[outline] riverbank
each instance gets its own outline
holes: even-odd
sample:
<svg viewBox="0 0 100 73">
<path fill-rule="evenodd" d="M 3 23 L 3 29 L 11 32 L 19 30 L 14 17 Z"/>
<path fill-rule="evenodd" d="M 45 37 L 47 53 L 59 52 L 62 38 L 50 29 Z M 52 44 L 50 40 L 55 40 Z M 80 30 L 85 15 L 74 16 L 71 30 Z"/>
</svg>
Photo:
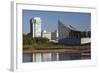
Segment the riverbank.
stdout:
<svg viewBox="0 0 100 73">
<path fill-rule="evenodd" d="M 74 46 L 76 45 L 70 46 L 71 45 L 61 48 L 31 48 L 23 49 L 24 62 L 26 62 L 26 60 L 29 60 L 31 62 L 35 62 L 50 61 L 56 61 L 71 60 L 76 60 L 87 59 L 91 59 L 91 48 L 90 44 L 86 44 L 84 45 L 78 45 Z M 27 59 L 28 56 L 29 59 Z"/>
</svg>

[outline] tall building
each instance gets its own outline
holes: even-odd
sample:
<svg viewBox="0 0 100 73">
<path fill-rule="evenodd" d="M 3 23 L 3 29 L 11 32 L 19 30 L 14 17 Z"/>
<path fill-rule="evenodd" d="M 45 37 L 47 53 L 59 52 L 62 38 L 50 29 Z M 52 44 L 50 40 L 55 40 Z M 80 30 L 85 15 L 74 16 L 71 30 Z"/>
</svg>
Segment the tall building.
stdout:
<svg viewBox="0 0 100 73">
<path fill-rule="evenodd" d="M 33 37 L 41 37 L 41 18 L 39 17 L 33 17 L 30 21 L 30 25 L 31 23 L 30 27 L 30 29 L 31 27 L 30 32 Z"/>
<path fill-rule="evenodd" d="M 73 45 L 71 44 L 75 45 L 78 44 L 76 45 L 80 44 L 84 44 L 89 43 L 92 41 L 90 39 L 91 35 L 91 31 L 80 31 L 73 27 L 72 25 L 66 26 L 60 21 L 58 21 L 58 41 L 60 44 L 64 44 L 68 45 L 66 44 Z"/>
<path fill-rule="evenodd" d="M 68 28 L 60 21 L 58 21 L 58 40 L 64 39 L 65 38 L 69 38 L 69 32 L 70 32 L 69 28 Z"/>
</svg>

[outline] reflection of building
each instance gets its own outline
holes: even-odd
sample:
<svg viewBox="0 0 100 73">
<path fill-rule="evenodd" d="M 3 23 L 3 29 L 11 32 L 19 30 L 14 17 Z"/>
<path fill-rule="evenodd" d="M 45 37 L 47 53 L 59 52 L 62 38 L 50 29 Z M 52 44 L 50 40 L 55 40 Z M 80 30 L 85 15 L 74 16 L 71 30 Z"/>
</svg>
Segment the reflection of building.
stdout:
<svg viewBox="0 0 100 73">
<path fill-rule="evenodd" d="M 50 48 L 36 49 L 24 49 L 23 62 L 38 62 L 53 61 L 57 61 L 72 60 L 77 60 L 86 59 L 90 59 L 91 58 L 90 49 L 90 45 L 85 45 L 83 46 L 69 46 L 65 48 Z"/>
<path fill-rule="evenodd" d="M 35 37 L 41 37 L 41 21 L 40 17 L 33 17 L 30 21 L 31 26 L 29 27 L 31 27 L 30 31 L 32 36 Z"/>
</svg>

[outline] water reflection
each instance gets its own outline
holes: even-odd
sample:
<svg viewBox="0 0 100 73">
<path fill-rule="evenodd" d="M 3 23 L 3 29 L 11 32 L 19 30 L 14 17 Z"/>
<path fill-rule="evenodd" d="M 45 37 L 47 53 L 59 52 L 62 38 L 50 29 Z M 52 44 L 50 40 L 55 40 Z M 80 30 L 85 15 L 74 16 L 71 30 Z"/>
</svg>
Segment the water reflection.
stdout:
<svg viewBox="0 0 100 73">
<path fill-rule="evenodd" d="M 70 60 L 77 60 L 86 59 L 90 59 L 90 55 L 85 55 L 87 54 L 83 55 L 80 53 L 68 53 L 64 52 L 62 53 L 37 53 L 27 54 L 23 54 L 23 62 L 38 62 L 51 61 L 57 61 Z"/>
</svg>

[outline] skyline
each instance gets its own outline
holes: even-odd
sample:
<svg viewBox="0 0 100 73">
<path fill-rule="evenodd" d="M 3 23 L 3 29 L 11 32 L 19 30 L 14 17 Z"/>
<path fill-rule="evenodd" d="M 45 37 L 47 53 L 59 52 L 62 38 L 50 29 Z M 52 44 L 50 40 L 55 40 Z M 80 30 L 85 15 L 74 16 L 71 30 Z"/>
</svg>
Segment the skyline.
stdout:
<svg viewBox="0 0 100 73">
<path fill-rule="evenodd" d="M 53 32 L 53 31 L 57 30 L 58 24 L 58 20 L 59 20 L 66 26 L 70 25 L 74 26 L 77 30 L 83 31 L 86 30 L 90 30 L 91 22 L 91 13 L 86 13 L 72 12 L 63 12 L 49 11 L 44 11 L 30 10 L 23 10 L 23 14 L 22 12 L 23 16 L 22 15 L 23 19 L 23 33 L 30 33 L 30 19 L 33 17 L 40 17 L 42 21 L 41 26 L 42 30 L 45 30 L 49 32 Z"/>
</svg>

